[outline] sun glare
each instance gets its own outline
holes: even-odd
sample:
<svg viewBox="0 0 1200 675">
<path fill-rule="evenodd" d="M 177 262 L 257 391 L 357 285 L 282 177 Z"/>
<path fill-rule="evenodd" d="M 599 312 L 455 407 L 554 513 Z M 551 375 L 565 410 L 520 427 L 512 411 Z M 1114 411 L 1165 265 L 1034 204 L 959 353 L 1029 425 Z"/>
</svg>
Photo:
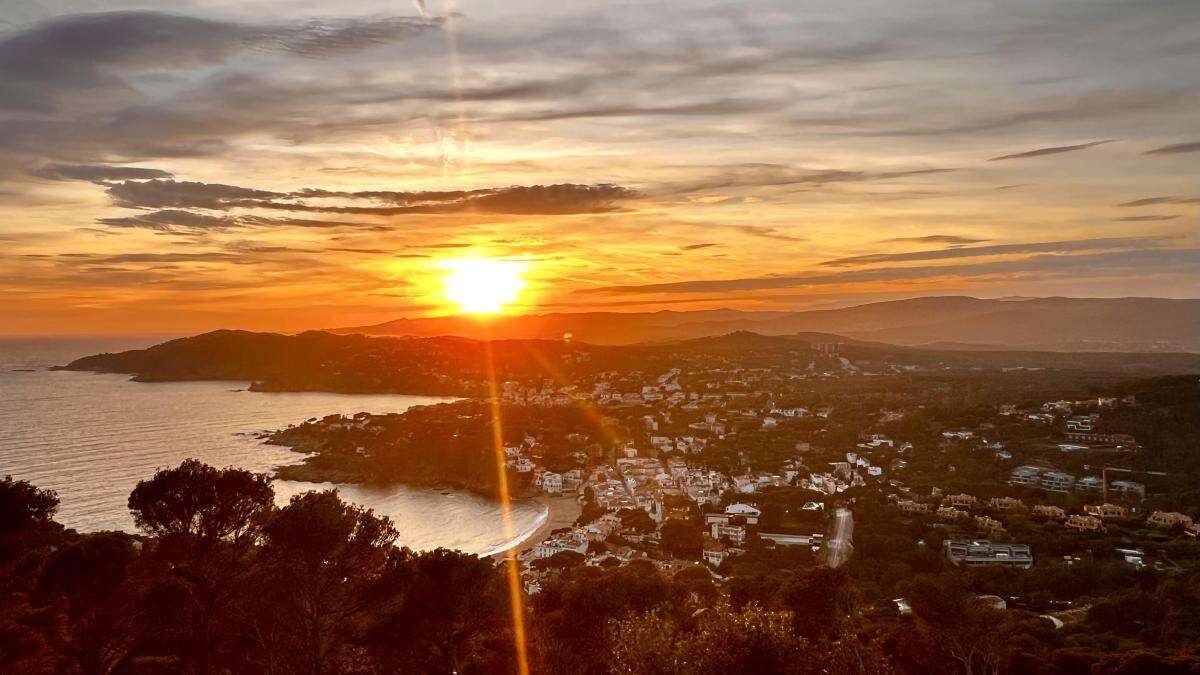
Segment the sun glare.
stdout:
<svg viewBox="0 0 1200 675">
<path fill-rule="evenodd" d="M 441 265 L 446 271 L 444 290 L 446 299 L 464 313 L 483 314 L 499 313 L 516 300 L 520 292 L 526 285 L 523 275 L 528 266 L 527 262 L 484 258 L 470 258 L 445 261 Z"/>
</svg>

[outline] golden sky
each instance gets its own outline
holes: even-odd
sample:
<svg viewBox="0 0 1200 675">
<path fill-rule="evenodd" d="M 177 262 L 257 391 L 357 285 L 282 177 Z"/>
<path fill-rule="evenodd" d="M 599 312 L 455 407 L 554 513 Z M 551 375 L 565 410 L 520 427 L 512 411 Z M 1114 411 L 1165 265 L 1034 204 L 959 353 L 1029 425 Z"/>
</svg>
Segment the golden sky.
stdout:
<svg viewBox="0 0 1200 675">
<path fill-rule="evenodd" d="M 1198 297 L 1197 216 L 1200 205 L 1200 3 L 1106 0 L 762 2 L 472 2 L 442 3 L 281 1 L 100 2 L 45 0 L 0 6 L 0 334 L 189 332 L 224 327 L 281 330 L 345 326 L 451 311 L 440 288 L 449 260 L 487 258 L 521 261 L 527 285 L 510 311 L 643 311 L 717 308 L 801 309 L 934 294 Z"/>
</svg>

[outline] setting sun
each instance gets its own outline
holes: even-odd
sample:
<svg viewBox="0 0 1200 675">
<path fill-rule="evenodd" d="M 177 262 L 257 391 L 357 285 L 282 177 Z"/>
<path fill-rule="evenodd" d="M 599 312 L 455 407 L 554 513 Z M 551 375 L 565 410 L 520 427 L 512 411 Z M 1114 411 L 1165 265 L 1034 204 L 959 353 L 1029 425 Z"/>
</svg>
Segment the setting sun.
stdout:
<svg viewBox="0 0 1200 675">
<path fill-rule="evenodd" d="M 526 285 L 523 275 L 528 266 L 526 262 L 483 258 L 472 258 L 446 261 L 440 265 L 446 270 L 444 289 L 446 299 L 465 313 L 488 314 L 501 312 L 505 307 L 515 301 L 519 293 Z"/>
</svg>

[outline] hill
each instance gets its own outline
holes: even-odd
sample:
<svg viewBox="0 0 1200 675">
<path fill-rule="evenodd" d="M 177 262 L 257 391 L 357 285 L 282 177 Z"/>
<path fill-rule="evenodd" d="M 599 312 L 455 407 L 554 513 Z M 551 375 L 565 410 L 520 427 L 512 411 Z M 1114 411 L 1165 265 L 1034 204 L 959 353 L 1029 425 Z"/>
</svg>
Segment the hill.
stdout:
<svg viewBox="0 0 1200 675">
<path fill-rule="evenodd" d="M 478 319 L 457 316 L 397 320 L 375 325 L 338 329 L 332 332 L 425 337 L 451 335 L 475 338 L 534 339 L 560 339 L 566 335 L 591 344 L 627 344 L 670 341 L 748 331 L 766 335 L 786 335 L 801 332 L 833 333 L 856 339 L 912 346 L 933 345 L 958 349 L 1015 349 L 1046 351 L 1166 352 L 1200 352 L 1200 300 L 1147 298 L 1064 298 L 983 299 L 963 296 L 942 296 L 872 303 L 839 309 L 792 312 L 750 312 L 723 310 L 688 312 L 666 311 L 650 313 L 558 313 Z"/>
<path fill-rule="evenodd" d="M 487 342 L 457 337 L 405 338 L 340 335 L 315 331 L 292 335 L 223 330 L 171 341 L 145 349 L 89 356 L 70 363 L 64 369 L 132 374 L 139 381 L 228 380 L 251 381 L 253 389 L 284 391 L 381 392 L 429 395 L 483 395 L 487 390 L 489 359 L 500 381 L 543 382 L 563 386 L 600 373 L 660 373 L 677 367 L 686 373 L 715 369 L 767 369 L 777 374 L 853 370 L 883 373 L 907 369 L 1042 369 L 1148 375 L 1200 372 L 1200 355 L 1176 353 L 1140 354 L 1092 352 L 1070 353 L 986 350 L 982 351 L 921 349 L 850 339 L 827 333 L 801 333 L 785 336 L 767 336 L 745 331 L 667 343 L 620 346 L 587 344 L 561 340 L 498 340 Z"/>
</svg>

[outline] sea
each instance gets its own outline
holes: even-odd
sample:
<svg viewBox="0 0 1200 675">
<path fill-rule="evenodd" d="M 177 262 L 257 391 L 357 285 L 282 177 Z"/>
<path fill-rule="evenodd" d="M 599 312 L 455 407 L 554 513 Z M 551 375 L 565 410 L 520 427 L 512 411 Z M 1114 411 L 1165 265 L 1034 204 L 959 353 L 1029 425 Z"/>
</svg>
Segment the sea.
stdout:
<svg viewBox="0 0 1200 675">
<path fill-rule="evenodd" d="M 125 375 L 50 370 L 82 356 L 151 346 L 163 338 L 125 338 L 117 339 L 0 339 L 0 473 L 55 491 L 61 500 L 56 520 L 79 531 L 136 530 L 127 506 L 128 495 L 138 482 L 192 457 L 218 467 L 232 466 L 269 474 L 277 467 L 302 461 L 303 455 L 284 448 L 263 444 L 255 434 L 334 413 L 389 413 L 447 400 L 420 396 L 249 392 L 247 382 L 219 381 L 138 384 Z M 546 507 L 530 502 L 513 503 L 513 537 L 506 536 L 498 503 L 469 493 L 394 485 L 382 488 L 275 480 L 273 484 L 279 504 L 306 490 L 337 488 L 343 498 L 392 518 L 400 534 L 398 543 L 416 550 L 450 548 L 486 556 L 503 550 L 528 537 L 547 517 Z"/>
</svg>

